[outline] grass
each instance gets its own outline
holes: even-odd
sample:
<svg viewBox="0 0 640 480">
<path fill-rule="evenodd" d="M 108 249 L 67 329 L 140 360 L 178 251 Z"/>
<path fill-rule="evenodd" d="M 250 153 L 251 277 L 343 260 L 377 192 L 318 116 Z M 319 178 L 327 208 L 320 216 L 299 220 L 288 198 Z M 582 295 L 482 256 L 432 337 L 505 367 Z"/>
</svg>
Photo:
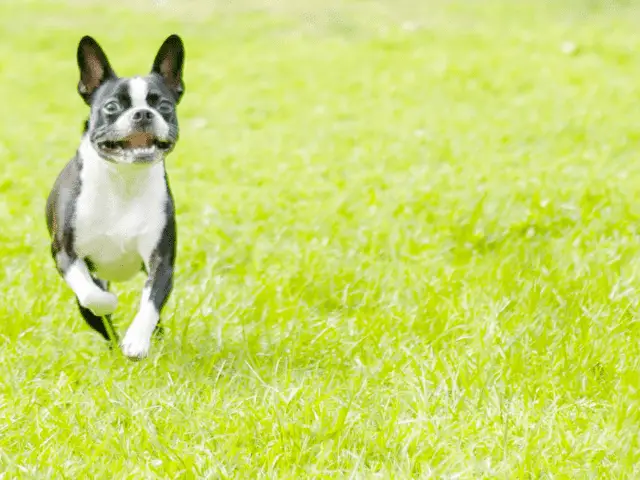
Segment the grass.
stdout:
<svg viewBox="0 0 640 480">
<path fill-rule="evenodd" d="M 31 0 L 0 3 L 0 83 L 3 92 L 0 122 L 0 291 L 0 478 L 637 478 L 640 474 L 640 328 L 637 312 L 640 301 L 640 130 L 640 36 L 636 20 L 640 11 L 631 1 L 448 1 L 238 2 L 172 1 L 156 2 Z M 164 313 L 165 339 L 154 344 L 150 358 L 135 364 L 112 352 L 85 326 L 51 260 L 43 213 L 45 198 L 56 174 L 76 149 L 86 108 L 76 93 L 75 48 L 86 32 L 98 38 L 119 74 L 132 74 L 148 68 L 161 41 L 175 31 L 185 38 L 187 93 L 180 107 L 182 140 L 167 164 L 178 209 L 179 242 L 176 287 Z M 121 334 L 135 315 L 142 277 L 117 287 L 120 305 L 114 320 Z"/>
</svg>

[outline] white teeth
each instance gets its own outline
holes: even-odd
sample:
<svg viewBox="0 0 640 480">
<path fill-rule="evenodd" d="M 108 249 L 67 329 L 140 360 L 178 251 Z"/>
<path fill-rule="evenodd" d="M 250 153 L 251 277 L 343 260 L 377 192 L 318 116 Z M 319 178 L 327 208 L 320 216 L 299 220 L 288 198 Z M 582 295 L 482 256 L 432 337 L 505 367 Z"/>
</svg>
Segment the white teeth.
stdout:
<svg viewBox="0 0 640 480">
<path fill-rule="evenodd" d="M 153 154 L 155 150 L 155 147 L 151 146 L 153 147 L 140 147 L 132 149 L 131 148 L 131 153 L 135 156 L 140 156 Z"/>
</svg>

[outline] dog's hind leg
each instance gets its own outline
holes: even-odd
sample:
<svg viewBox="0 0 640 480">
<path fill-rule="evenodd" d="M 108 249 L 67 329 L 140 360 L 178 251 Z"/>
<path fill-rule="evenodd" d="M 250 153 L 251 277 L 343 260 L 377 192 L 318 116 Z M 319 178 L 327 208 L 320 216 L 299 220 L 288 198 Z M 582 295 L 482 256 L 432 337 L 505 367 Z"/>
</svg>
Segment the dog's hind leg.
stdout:
<svg viewBox="0 0 640 480">
<path fill-rule="evenodd" d="M 100 317 L 94 314 L 89 309 L 84 307 L 77 300 L 78 307 L 83 317 L 89 326 L 95 330 L 108 341 L 111 342 L 107 325 L 105 323 L 109 325 L 110 330 L 115 334 L 111 321 L 111 315 L 105 315 L 104 317 Z"/>
<path fill-rule="evenodd" d="M 110 331 L 114 338 L 116 345 L 118 340 L 117 335 L 111 321 L 111 315 L 109 314 L 102 316 L 102 317 L 95 314 L 88 308 L 81 305 L 77 297 L 76 298 L 78 307 L 83 317 L 89 326 L 95 330 L 108 341 L 111 342 Z M 108 282 L 92 277 L 93 282 L 99 287 L 106 292 L 110 291 Z"/>
</svg>

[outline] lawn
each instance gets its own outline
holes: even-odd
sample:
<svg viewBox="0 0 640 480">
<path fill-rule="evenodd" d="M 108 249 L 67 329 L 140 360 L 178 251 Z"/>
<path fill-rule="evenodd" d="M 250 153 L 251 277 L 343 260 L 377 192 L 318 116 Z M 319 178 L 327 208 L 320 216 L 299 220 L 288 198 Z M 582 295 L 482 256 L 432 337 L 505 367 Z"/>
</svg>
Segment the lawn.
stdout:
<svg viewBox="0 0 640 480">
<path fill-rule="evenodd" d="M 0 3 L 0 84 L 3 94 L 0 121 L 0 207 L 0 478 L 640 478 L 640 91 L 640 9 L 631 2 L 563 0 L 558 2 L 493 0 L 234 1 L 14 0 Z M 147 359 L 135 363 L 110 350 L 81 320 L 70 290 L 54 270 L 44 218 L 44 203 L 54 178 L 78 145 L 86 108 L 77 93 L 76 47 L 81 35 L 90 34 L 102 44 L 118 74 L 146 73 L 163 38 L 176 31 L 186 43 L 185 95 L 180 107 L 181 141 L 167 163 L 178 212 L 178 256 L 175 288 L 164 312 L 165 338 L 156 340 Z M 116 287 L 120 302 L 113 322 L 122 335 L 136 313 L 143 276 Z"/>
</svg>

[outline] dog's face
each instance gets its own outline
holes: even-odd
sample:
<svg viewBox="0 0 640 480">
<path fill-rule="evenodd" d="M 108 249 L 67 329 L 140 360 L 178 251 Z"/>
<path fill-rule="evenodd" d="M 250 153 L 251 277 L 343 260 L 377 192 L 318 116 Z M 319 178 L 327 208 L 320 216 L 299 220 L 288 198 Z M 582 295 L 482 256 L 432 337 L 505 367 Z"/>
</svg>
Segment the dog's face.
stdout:
<svg viewBox="0 0 640 480">
<path fill-rule="evenodd" d="M 150 73 L 145 76 L 122 78 L 116 76 L 99 44 L 90 37 L 83 37 L 79 44 L 77 58 L 80 71 L 79 93 L 91 109 L 87 127 L 87 134 L 93 147 L 104 160 L 121 164 L 141 164 L 158 162 L 172 151 L 178 139 L 178 122 L 176 108 L 184 91 L 182 76 L 184 49 L 181 39 L 175 34 L 166 39 L 158 51 Z"/>
</svg>

